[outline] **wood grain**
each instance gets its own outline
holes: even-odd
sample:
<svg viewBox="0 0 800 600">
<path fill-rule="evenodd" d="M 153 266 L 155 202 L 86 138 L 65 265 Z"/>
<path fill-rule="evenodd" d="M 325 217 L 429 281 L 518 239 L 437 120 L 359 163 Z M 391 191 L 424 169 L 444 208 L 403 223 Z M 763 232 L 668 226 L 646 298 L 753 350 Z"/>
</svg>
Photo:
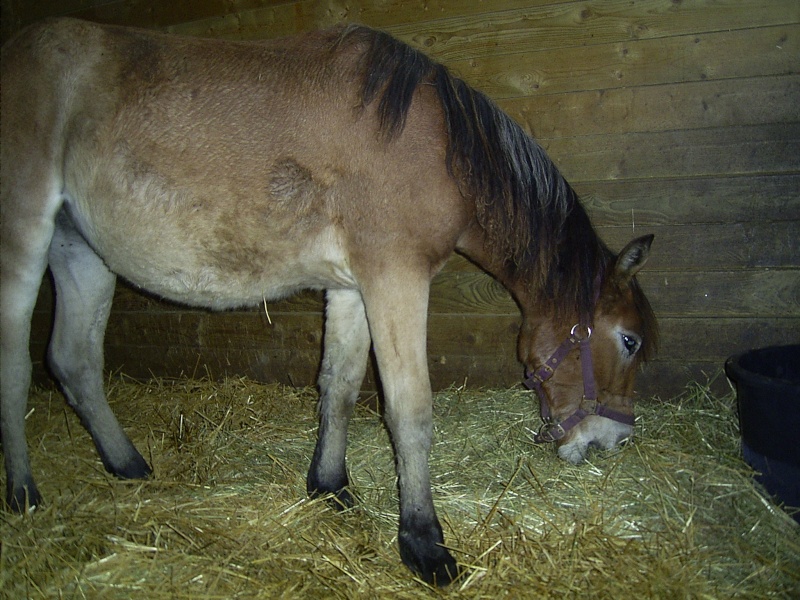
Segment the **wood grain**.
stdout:
<svg viewBox="0 0 800 600">
<path fill-rule="evenodd" d="M 800 151 L 800 122 L 763 125 L 660 132 L 563 138 L 542 141 L 542 145 L 567 179 L 574 183 L 603 180 L 632 180 L 649 178 L 731 176 L 751 175 L 756 176 L 766 173 L 783 174 L 797 174 Z"/>
<path fill-rule="evenodd" d="M 769 77 L 754 77 L 713 81 L 688 82 L 550 94 L 539 94 L 498 101 L 498 105 L 538 139 L 546 139 L 581 136 L 646 132 L 655 132 L 791 122 L 800 120 L 800 82 L 795 75 Z"/>
<path fill-rule="evenodd" d="M 795 72 L 800 44 L 800 26 L 788 25 L 760 29 L 687 35 L 668 38 L 626 41 L 601 45 L 590 45 L 542 50 L 534 48 L 523 54 L 495 55 L 482 59 L 474 58 L 446 62 L 448 66 L 468 82 L 496 99 L 591 90 L 603 90 L 630 87 L 782 75 Z M 737 48 L 749 48 L 748 53 L 736 52 Z"/>
</svg>

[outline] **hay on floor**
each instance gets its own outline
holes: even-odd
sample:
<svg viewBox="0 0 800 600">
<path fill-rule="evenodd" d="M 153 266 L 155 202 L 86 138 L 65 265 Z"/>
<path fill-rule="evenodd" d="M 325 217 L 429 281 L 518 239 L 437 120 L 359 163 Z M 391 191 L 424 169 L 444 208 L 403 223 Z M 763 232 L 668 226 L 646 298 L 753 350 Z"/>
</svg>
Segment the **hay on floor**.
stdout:
<svg viewBox="0 0 800 600">
<path fill-rule="evenodd" d="M 87 434 L 57 392 L 39 390 L 32 394 L 28 427 L 34 472 L 47 503 L 28 515 L 1 514 L 0 589 L 10 598 L 359 598 L 441 596 L 457 598 L 539 597 L 654 598 L 790 598 L 800 590 L 800 529 L 787 514 L 760 495 L 752 483 L 750 471 L 740 458 L 733 397 L 715 398 L 699 385 L 672 401 L 645 400 L 639 403 L 635 442 L 613 452 L 595 452 L 588 463 L 575 467 L 557 459 L 551 447 L 534 446 L 530 438 L 539 424 L 535 399 L 524 391 L 453 389 L 436 395 L 435 442 L 431 459 L 435 500 L 448 545 L 468 572 L 447 590 L 435 590 L 414 579 L 401 564 L 396 546 L 397 492 L 389 438 L 377 413 L 360 405 L 350 433 L 349 467 L 358 506 L 342 514 L 322 501 L 306 499 L 304 479 L 316 437 L 315 392 L 233 379 L 225 381 L 159 381 L 143 384 L 113 378 L 108 396 L 122 423 L 156 472 L 148 481 L 120 481 L 105 473 Z"/>
</svg>

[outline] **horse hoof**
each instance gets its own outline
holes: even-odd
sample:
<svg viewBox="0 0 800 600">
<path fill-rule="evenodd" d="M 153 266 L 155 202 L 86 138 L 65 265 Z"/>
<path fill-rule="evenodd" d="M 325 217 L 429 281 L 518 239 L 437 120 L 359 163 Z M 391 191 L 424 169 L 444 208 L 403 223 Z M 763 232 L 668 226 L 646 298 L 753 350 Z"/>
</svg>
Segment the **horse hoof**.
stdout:
<svg viewBox="0 0 800 600">
<path fill-rule="evenodd" d="M 355 500 L 352 494 L 347 489 L 341 489 L 329 497 L 329 502 L 334 509 L 341 511 L 346 510 L 353 507 L 355 504 Z"/>
<path fill-rule="evenodd" d="M 409 533 L 401 532 L 399 538 L 400 552 L 403 563 L 407 566 L 418 576 L 427 583 L 441 587 L 448 585 L 459 576 L 459 568 L 454 558 L 441 544 L 441 542 L 432 541 L 429 536 L 420 537 Z"/>
<path fill-rule="evenodd" d="M 321 498 L 325 498 L 332 507 L 340 511 L 352 508 L 355 504 L 355 500 L 352 494 L 348 491 L 349 481 L 348 477 L 345 475 L 334 478 L 327 478 L 324 480 L 317 475 L 313 465 L 307 477 L 307 493 L 311 499 Z"/>
<path fill-rule="evenodd" d="M 324 498 L 330 506 L 338 511 L 343 511 L 353 507 L 355 504 L 355 500 L 353 496 L 348 490 L 343 488 L 336 491 L 325 491 L 316 489 L 307 491 L 310 499 Z"/>
<path fill-rule="evenodd" d="M 106 468 L 109 472 L 118 477 L 124 479 L 144 479 L 152 474 L 152 469 L 141 455 L 137 451 L 136 455 L 123 465 L 119 467 L 112 467 Z"/>
<path fill-rule="evenodd" d="M 23 514 L 29 509 L 41 505 L 42 498 L 33 480 L 29 480 L 27 483 L 9 488 L 6 501 L 8 506 L 12 512 Z"/>
</svg>

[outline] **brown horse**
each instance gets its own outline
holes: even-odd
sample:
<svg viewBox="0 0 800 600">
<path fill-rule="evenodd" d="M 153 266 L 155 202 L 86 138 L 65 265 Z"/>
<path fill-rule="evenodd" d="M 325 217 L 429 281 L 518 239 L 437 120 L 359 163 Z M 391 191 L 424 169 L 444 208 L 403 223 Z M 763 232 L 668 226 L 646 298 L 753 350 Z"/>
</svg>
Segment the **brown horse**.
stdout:
<svg viewBox="0 0 800 600">
<path fill-rule="evenodd" d="M 652 236 L 634 240 L 616 257 L 601 243 L 576 195 L 538 144 L 488 99 L 421 54 L 385 34 L 353 26 L 260 44 L 190 39 L 69 20 L 51 20 L 25 30 L 2 49 L 2 251 L 0 296 L 2 424 L 8 504 L 17 511 L 41 502 L 32 477 L 23 430 L 30 376 L 29 326 L 39 286 L 48 266 L 57 288 L 55 318 L 48 361 L 69 402 L 90 431 L 106 469 L 122 478 L 145 478 L 151 470 L 111 413 L 103 391 L 103 340 L 117 275 L 148 291 L 178 302 L 215 309 L 252 305 L 308 288 L 326 289 L 325 348 L 320 374 L 319 436 L 307 480 L 309 494 L 331 494 L 343 506 L 351 503 L 345 464 L 346 430 L 373 345 L 385 396 L 385 416 L 395 448 L 400 494 L 399 548 L 403 561 L 426 581 L 445 584 L 458 575 L 457 564 L 443 544 L 442 530 L 433 508 L 428 462 L 432 431 L 432 400 L 426 358 L 426 321 L 430 282 L 454 250 L 464 254 L 504 284 L 518 301 L 523 317 L 518 354 L 540 395 L 547 426 L 537 439 L 558 442 L 561 457 L 580 462 L 591 444 L 609 449 L 632 435 L 632 386 L 636 369 L 656 340 L 654 315 L 633 277 L 647 259 Z"/>
</svg>

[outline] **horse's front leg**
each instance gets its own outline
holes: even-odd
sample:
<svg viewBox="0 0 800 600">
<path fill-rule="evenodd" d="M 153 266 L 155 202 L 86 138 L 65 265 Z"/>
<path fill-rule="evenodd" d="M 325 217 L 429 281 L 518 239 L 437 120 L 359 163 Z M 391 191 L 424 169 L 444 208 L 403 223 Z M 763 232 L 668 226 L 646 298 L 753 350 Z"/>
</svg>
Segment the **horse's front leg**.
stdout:
<svg viewBox="0 0 800 600">
<path fill-rule="evenodd" d="M 319 416 L 320 422 L 318 439 L 307 479 L 307 491 L 312 497 L 328 493 L 333 494 L 339 504 L 345 508 L 353 504 L 352 497 L 346 488 L 349 483 L 346 470 L 345 457 L 348 426 L 366 370 L 370 339 L 364 307 L 360 292 L 356 290 L 328 290 L 327 295 L 324 356 L 318 381 L 320 390 Z"/>
<path fill-rule="evenodd" d="M 429 584 L 447 585 L 459 574 L 456 562 L 444 546 L 443 532 L 433 506 L 428 460 L 432 438 L 432 396 L 427 366 L 426 337 L 429 281 L 423 277 L 410 276 L 406 273 L 396 273 L 382 280 L 364 293 L 368 318 L 385 397 L 385 418 L 394 444 L 400 495 L 399 549 L 403 562 Z"/>
</svg>

